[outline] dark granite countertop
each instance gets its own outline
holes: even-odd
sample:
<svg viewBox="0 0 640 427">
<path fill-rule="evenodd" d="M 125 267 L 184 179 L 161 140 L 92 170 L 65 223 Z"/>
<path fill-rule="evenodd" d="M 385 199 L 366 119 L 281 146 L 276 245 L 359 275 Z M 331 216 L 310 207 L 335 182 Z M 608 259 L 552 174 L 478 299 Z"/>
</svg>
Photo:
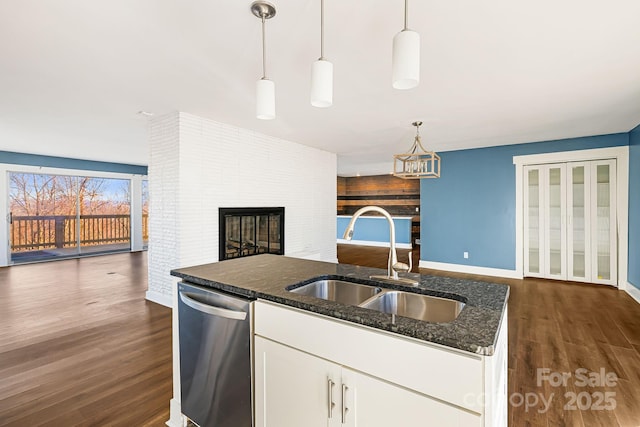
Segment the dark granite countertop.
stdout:
<svg viewBox="0 0 640 427">
<path fill-rule="evenodd" d="M 386 274 L 386 270 L 342 264 L 336 264 L 265 254 L 173 270 L 171 274 L 192 283 L 217 289 L 242 296 L 266 300 L 363 325 L 482 355 L 492 355 L 509 295 L 509 287 L 505 285 L 437 276 L 422 275 L 410 273 L 401 276 L 419 280 L 420 284 L 416 287 L 397 285 L 369 280 L 369 275 Z M 293 285 L 307 283 L 318 277 L 356 279 L 362 283 L 373 284 L 379 287 L 395 289 L 455 299 L 466 303 L 456 320 L 448 323 L 432 323 L 396 316 L 393 324 L 391 315 L 363 308 L 347 305 L 290 292 L 285 289 Z"/>
</svg>

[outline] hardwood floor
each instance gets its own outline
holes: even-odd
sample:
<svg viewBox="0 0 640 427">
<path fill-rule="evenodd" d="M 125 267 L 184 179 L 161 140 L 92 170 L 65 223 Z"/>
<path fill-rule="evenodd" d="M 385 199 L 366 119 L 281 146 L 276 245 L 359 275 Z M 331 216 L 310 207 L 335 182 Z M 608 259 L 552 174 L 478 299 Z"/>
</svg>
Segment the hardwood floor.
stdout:
<svg viewBox="0 0 640 427">
<path fill-rule="evenodd" d="M 592 285 L 536 279 L 517 280 L 448 273 L 422 269 L 420 273 L 470 278 L 507 284 L 511 287 L 509 303 L 509 413 L 509 426 L 609 426 L 640 427 L 640 305 L 624 292 L 604 285 Z M 388 249 L 338 245 L 338 258 L 340 262 L 386 268 Z M 601 370 L 615 374 L 618 380 L 608 386 L 585 386 L 579 375 L 588 376 L 590 372 L 600 374 Z M 544 379 L 538 380 L 538 370 L 547 368 L 549 379 L 554 380 L 563 373 L 570 373 L 565 385 Z M 405 262 L 407 251 L 398 250 L 399 259 Z M 598 409 L 614 405 L 614 410 Z M 606 392 L 613 393 L 605 400 Z M 418 257 L 414 252 L 414 264 Z M 576 373 L 581 368 L 588 370 Z"/>
<path fill-rule="evenodd" d="M 146 253 L 134 253 L 0 268 L 0 426 L 162 426 L 169 417 L 169 401 L 171 397 L 171 313 L 169 309 L 144 300 L 146 287 Z M 504 283 L 511 286 L 509 313 L 509 393 L 512 403 L 509 413 L 511 426 L 640 426 L 640 306 L 625 293 L 605 286 L 528 279 L 512 280 L 421 270 L 424 274 L 447 275 Z M 339 245 L 338 256 L 340 262 L 385 268 L 388 249 Z M 576 386 L 575 370 L 580 368 L 593 372 L 614 372 L 619 378 L 615 385 L 592 387 Z M 565 386 L 554 387 L 547 381 L 537 382 L 538 368 L 548 368 L 550 373 L 572 373 Z M 578 405 L 596 404 L 600 392 L 614 392 L 615 410 L 579 409 Z M 563 408 L 572 401 L 567 393 L 577 393 L 576 410 Z M 534 401 L 534 394 L 551 402 L 547 411 L 540 400 Z M 530 407 L 518 406 L 520 395 L 529 399 Z M 406 261 L 406 250 L 399 250 L 400 261 Z M 413 258 L 417 266 L 418 253 Z"/>
<path fill-rule="evenodd" d="M 146 266 L 146 253 L 127 253 L 99 257 L 15 266 L 0 269 L 0 426 L 162 426 L 169 417 L 169 401 L 172 397 L 171 310 L 143 299 L 147 287 Z"/>
</svg>

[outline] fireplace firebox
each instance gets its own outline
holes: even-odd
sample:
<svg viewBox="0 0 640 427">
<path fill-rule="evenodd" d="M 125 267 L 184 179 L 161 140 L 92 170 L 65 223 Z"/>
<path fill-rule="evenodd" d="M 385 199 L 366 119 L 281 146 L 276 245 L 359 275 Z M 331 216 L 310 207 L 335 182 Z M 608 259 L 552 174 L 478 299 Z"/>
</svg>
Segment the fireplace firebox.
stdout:
<svg viewBox="0 0 640 427">
<path fill-rule="evenodd" d="M 265 253 L 284 255 L 284 207 L 272 207 L 270 208 L 219 208 L 219 261 Z"/>
</svg>

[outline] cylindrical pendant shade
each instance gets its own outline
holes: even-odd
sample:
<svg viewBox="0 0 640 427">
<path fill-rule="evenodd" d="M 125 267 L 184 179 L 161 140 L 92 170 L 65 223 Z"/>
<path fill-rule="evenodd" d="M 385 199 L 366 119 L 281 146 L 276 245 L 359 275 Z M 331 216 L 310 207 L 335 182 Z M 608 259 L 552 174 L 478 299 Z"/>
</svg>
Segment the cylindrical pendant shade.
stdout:
<svg viewBox="0 0 640 427">
<path fill-rule="evenodd" d="M 264 120 L 270 120 L 275 118 L 275 85 L 273 81 L 266 79 L 261 79 L 256 82 L 256 118 Z"/>
<path fill-rule="evenodd" d="M 420 37 L 417 32 L 409 30 L 404 30 L 395 35 L 393 42 L 392 71 L 392 86 L 396 89 L 410 89 L 415 87 L 419 84 L 420 66 Z"/>
<path fill-rule="evenodd" d="M 332 106 L 333 90 L 333 64 L 330 62 L 325 60 L 319 59 L 312 64 L 311 89 L 311 102 L 312 106 L 324 108 Z"/>
</svg>

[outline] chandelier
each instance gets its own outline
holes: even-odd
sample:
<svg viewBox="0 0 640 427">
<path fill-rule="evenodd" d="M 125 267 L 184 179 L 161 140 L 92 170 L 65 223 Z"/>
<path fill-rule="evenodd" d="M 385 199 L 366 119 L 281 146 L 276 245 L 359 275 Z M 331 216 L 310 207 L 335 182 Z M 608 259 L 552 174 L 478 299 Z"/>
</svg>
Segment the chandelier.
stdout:
<svg viewBox="0 0 640 427">
<path fill-rule="evenodd" d="M 421 120 L 412 123 L 416 128 L 416 135 L 413 144 L 407 153 L 399 154 L 394 155 L 394 168 L 393 175 L 400 178 L 407 179 L 436 178 L 440 178 L 440 169 L 441 159 L 435 152 L 425 150 L 421 143 L 419 128 L 422 124 Z"/>
</svg>

